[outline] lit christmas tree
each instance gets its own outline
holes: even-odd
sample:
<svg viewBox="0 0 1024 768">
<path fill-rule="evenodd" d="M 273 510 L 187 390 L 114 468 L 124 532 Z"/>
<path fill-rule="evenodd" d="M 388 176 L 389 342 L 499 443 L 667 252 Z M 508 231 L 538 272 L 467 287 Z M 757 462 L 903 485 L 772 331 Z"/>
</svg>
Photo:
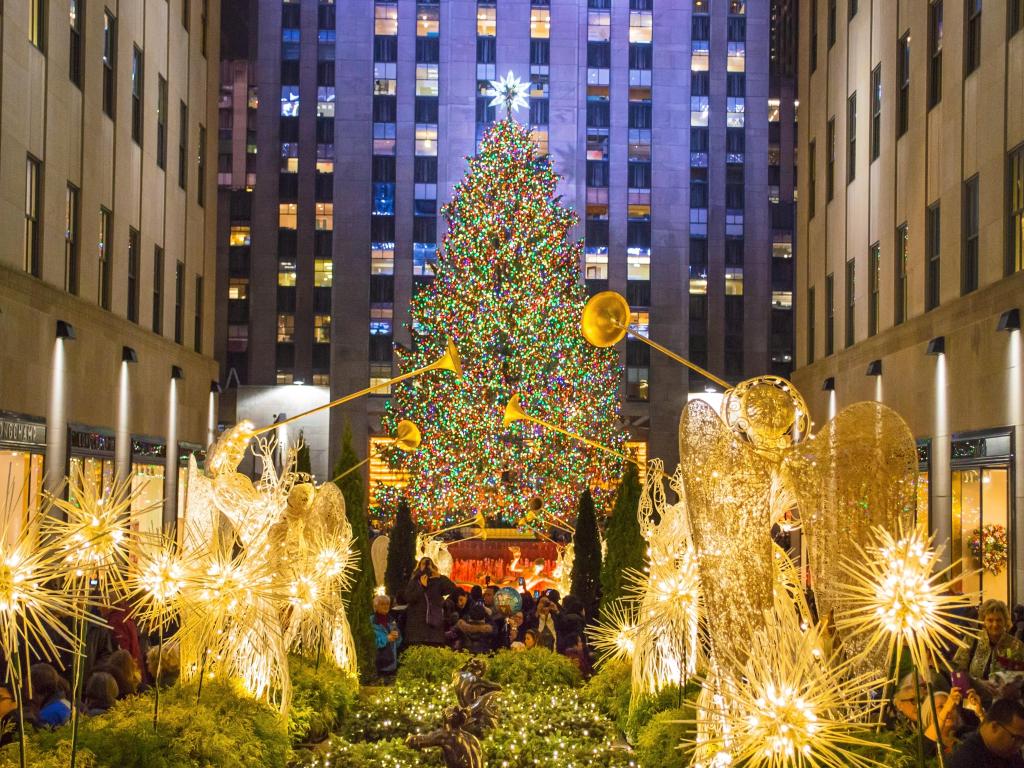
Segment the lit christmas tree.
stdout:
<svg viewBox="0 0 1024 768">
<path fill-rule="evenodd" d="M 389 433 L 400 418 L 411 419 L 421 426 L 423 441 L 419 451 L 388 456 L 393 465 L 409 471 L 409 485 L 403 492 L 418 524 L 427 530 L 481 513 L 494 523 L 542 525 L 549 514 L 571 521 L 581 492 L 591 487 L 600 509 L 605 507 L 622 467 L 614 456 L 524 420 L 502 427 L 503 409 L 517 392 L 527 413 L 621 452 L 624 438 L 617 426 L 620 370 L 615 350 L 591 347 L 580 334 L 579 324 L 586 297 L 578 274 L 582 244 L 568 242 L 567 234 L 577 217 L 554 199 L 557 176 L 539 157 L 526 129 L 508 117 L 489 129 L 478 155 L 469 159 L 469 171 L 443 212 L 449 224 L 432 283 L 414 296 L 411 309 L 414 350 L 398 352 L 401 369 L 408 372 L 440 357 L 449 338 L 458 348 L 464 371 L 461 383 L 451 376 L 421 376 L 395 386 L 382 424 Z M 538 496 L 543 506 L 526 523 L 528 504 Z M 503 97 L 506 106 L 515 106 L 516 86 L 512 83 Z M 385 489 L 382 508 L 390 507 Z"/>
</svg>

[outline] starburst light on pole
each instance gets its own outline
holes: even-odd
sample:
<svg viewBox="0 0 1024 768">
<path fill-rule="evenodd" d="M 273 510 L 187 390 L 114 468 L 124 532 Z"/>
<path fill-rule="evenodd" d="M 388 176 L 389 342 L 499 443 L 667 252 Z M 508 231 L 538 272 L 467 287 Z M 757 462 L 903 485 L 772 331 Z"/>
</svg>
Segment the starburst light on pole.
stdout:
<svg viewBox="0 0 1024 768">
<path fill-rule="evenodd" d="M 738 675 L 705 680 L 708 694 L 697 700 L 697 723 L 712 723 L 715 727 L 702 729 L 700 738 L 685 742 L 695 766 L 744 765 L 750 768 L 838 768 L 878 766 L 882 763 L 855 753 L 854 748 L 867 745 L 880 746 L 857 735 L 869 727 L 860 720 L 871 705 L 869 694 L 881 681 L 874 672 L 856 673 L 848 663 L 833 666 L 816 654 L 822 628 L 803 631 L 794 612 L 788 611 L 782 614 L 766 615 L 764 625 L 751 639 L 750 648 L 725 648 L 725 665 L 717 669 L 736 669 Z"/>
<path fill-rule="evenodd" d="M 885 648 L 886 658 L 891 661 L 904 643 L 915 666 L 924 669 L 944 664 L 942 650 L 945 645 L 958 643 L 962 636 L 962 619 L 958 610 L 972 605 L 974 595 L 953 593 L 952 587 L 961 577 L 951 577 L 951 572 L 961 567 L 961 561 L 941 569 L 939 562 L 943 548 L 932 546 L 933 537 L 925 535 L 916 528 L 896 536 L 878 525 L 872 529 L 870 542 L 864 547 L 858 546 L 861 558 L 846 560 L 848 579 L 836 589 L 841 607 L 836 616 L 837 629 L 844 639 L 860 641 L 866 654 L 881 646 Z"/>
<path fill-rule="evenodd" d="M 635 600 L 620 598 L 602 608 L 601 617 L 597 622 L 586 629 L 587 638 L 591 646 L 597 653 L 599 666 L 617 660 L 631 661 L 635 651 L 638 626 L 638 607 Z"/>
</svg>

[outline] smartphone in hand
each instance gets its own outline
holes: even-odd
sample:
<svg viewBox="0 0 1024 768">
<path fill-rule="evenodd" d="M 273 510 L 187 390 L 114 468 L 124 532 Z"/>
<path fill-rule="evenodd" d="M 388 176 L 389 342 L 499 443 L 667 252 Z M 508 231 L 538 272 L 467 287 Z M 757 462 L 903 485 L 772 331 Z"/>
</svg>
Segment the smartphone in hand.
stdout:
<svg viewBox="0 0 1024 768">
<path fill-rule="evenodd" d="M 958 688 L 964 695 L 971 688 L 969 675 L 965 672 L 959 671 L 953 671 L 950 676 L 951 686 L 953 688 Z"/>
</svg>

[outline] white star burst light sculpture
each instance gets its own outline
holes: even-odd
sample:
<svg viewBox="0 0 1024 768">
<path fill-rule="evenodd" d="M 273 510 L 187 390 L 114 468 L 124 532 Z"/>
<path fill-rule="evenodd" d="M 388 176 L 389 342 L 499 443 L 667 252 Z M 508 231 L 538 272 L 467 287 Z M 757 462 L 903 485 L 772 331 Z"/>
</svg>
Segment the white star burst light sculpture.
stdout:
<svg viewBox="0 0 1024 768">
<path fill-rule="evenodd" d="M 493 97 L 488 106 L 504 107 L 506 114 L 518 111 L 519 107 L 528 108 L 527 94 L 530 86 L 530 82 L 524 82 L 510 70 L 506 76 L 490 82 L 490 89 L 484 94 Z"/>
<path fill-rule="evenodd" d="M 872 538 L 865 548 L 858 547 L 862 556 L 858 561 L 848 560 L 848 583 L 839 585 L 837 592 L 843 608 L 837 612 L 837 628 L 842 636 L 864 643 L 866 653 L 882 645 L 888 659 L 892 659 L 900 647 L 905 644 L 915 665 L 920 668 L 935 667 L 943 663 L 941 652 L 943 645 L 958 642 L 961 634 L 958 610 L 971 605 L 975 595 L 955 593 L 951 587 L 958 578 L 952 574 L 960 562 L 942 568 L 939 562 L 943 548 L 932 546 L 932 539 L 915 529 L 907 534 L 894 535 L 882 527 L 872 529 Z"/>
</svg>

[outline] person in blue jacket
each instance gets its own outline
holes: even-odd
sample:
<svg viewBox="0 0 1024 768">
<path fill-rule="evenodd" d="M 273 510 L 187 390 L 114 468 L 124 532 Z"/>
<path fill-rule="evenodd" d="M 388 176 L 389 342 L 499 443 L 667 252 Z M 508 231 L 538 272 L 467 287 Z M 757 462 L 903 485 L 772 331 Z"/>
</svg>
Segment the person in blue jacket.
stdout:
<svg viewBox="0 0 1024 768">
<path fill-rule="evenodd" d="M 391 599 L 386 595 L 376 595 L 373 600 L 373 613 L 371 620 L 375 635 L 377 652 L 376 657 L 376 665 L 377 673 L 382 676 L 393 674 L 397 670 L 398 656 L 398 648 L 401 643 L 401 636 L 397 624 L 390 615 Z"/>
</svg>

